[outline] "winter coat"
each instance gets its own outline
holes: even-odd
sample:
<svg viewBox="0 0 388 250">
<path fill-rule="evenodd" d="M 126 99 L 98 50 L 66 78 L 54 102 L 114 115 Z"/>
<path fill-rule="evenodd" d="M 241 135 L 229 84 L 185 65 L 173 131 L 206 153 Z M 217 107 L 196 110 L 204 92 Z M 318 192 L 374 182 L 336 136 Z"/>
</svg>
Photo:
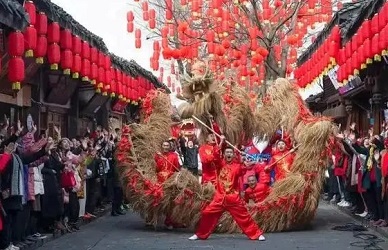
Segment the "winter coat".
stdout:
<svg viewBox="0 0 388 250">
<path fill-rule="evenodd" d="M 44 166 L 41 171 L 43 176 L 44 191 L 44 195 L 42 197 L 42 216 L 45 218 L 56 218 L 62 215 L 64 211 L 63 196 L 61 184 L 61 173 L 64 168 L 64 164 L 61 162 L 58 154 L 54 152 L 49 158 L 49 160 L 45 162 Z"/>
</svg>

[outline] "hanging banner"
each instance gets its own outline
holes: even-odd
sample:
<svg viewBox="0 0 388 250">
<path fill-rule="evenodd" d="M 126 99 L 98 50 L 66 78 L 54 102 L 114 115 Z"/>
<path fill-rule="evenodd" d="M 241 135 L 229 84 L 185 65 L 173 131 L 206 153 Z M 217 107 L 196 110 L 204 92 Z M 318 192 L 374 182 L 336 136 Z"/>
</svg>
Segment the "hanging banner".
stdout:
<svg viewBox="0 0 388 250">
<path fill-rule="evenodd" d="M 337 64 L 336 66 L 329 70 L 328 72 L 328 76 L 330 79 L 332 83 L 336 90 L 340 87 L 338 82 L 337 79 L 337 72 L 339 67 Z"/>
</svg>

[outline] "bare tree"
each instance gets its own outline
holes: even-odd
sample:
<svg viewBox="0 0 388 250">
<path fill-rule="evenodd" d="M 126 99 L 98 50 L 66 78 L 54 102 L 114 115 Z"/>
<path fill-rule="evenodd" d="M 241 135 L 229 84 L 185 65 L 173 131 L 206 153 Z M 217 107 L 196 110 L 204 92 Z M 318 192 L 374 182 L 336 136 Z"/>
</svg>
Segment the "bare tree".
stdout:
<svg viewBox="0 0 388 250">
<path fill-rule="evenodd" d="M 179 74 L 188 73 L 192 62 L 197 59 L 209 61 L 214 71 L 218 71 L 220 77 L 228 77 L 232 75 L 240 81 L 254 82 L 258 85 L 269 82 L 279 77 L 284 77 L 291 72 L 296 62 L 297 56 L 303 51 L 303 46 L 317 33 L 315 26 L 320 23 L 325 23 L 331 19 L 333 8 L 338 2 L 333 0 L 213 0 L 148 0 L 149 9 L 153 9 L 156 13 L 156 27 L 147 34 L 147 39 L 153 39 L 161 44 L 161 55 L 166 59 L 175 59 L 178 65 Z M 141 22 L 146 27 L 148 23 Z M 154 53 L 154 57 L 161 56 Z M 187 3 L 184 7 L 181 3 Z"/>
</svg>

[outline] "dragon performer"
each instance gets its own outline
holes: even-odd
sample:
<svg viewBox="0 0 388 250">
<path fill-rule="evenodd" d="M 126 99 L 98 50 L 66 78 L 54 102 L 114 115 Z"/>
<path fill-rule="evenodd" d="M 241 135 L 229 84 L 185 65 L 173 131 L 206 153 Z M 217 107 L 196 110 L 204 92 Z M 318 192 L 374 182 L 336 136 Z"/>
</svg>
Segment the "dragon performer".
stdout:
<svg viewBox="0 0 388 250">
<path fill-rule="evenodd" d="M 220 233 L 234 233 L 243 231 L 252 239 L 257 239 L 264 232 L 270 232 L 301 229 L 309 225 L 315 215 L 323 182 L 325 169 L 325 146 L 332 131 L 332 124 L 329 118 L 315 117 L 307 108 L 300 96 L 296 85 L 283 78 L 279 78 L 268 89 L 261 106 L 253 105 L 247 92 L 232 81 L 218 82 L 214 80 L 205 63 L 199 62 L 192 66 L 192 76 L 187 76 L 182 83 L 182 94 L 179 98 L 186 102 L 177 109 L 185 127 L 188 120 L 192 121 L 199 132 L 197 137 L 201 147 L 211 144 L 212 150 L 217 152 L 217 157 L 208 160 L 216 170 L 212 175 L 217 174 L 216 180 L 211 176 L 208 182 L 203 184 L 191 172 L 184 168 L 177 171 L 170 171 L 167 177 L 160 182 L 160 164 L 155 161 L 153 156 L 160 150 L 160 146 L 171 136 L 171 126 L 177 124 L 172 120 L 173 110 L 168 94 L 158 90 L 151 91 L 142 102 L 141 123 L 123 127 L 123 135 L 116 153 L 117 162 L 125 194 L 133 209 L 148 222 L 156 226 L 161 217 L 167 217 L 167 220 L 196 230 L 198 238 L 207 238 L 216 223 L 216 231 Z M 215 207 L 214 201 L 226 193 L 225 188 L 228 183 L 224 183 L 220 177 L 223 168 L 233 169 L 233 176 L 224 173 L 224 178 L 233 180 L 229 192 L 237 188 L 237 170 L 247 168 L 256 168 L 252 172 L 258 176 L 247 176 L 247 194 L 245 200 L 253 200 L 254 204 L 247 204 L 240 196 L 229 199 L 233 203 L 240 204 L 236 211 L 230 211 L 224 207 Z M 258 162 L 254 164 L 240 164 L 239 156 L 243 160 L 250 156 L 249 152 L 238 155 L 244 145 L 256 145 L 255 138 L 267 138 L 267 143 L 275 147 L 272 159 Z M 209 224 L 199 220 L 202 216 L 207 216 L 212 207 L 218 211 Z M 273 139 L 280 129 L 287 132 L 287 138 L 279 138 L 276 143 Z M 256 188 L 262 191 L 260 198 L 249 193 Z M 242 223 L 236 216 L 237 211 L 242 211 L 245 223 Z M 228 153 L 228 160 L 224 159 L 226 148 Z M 269 175 L 272 170 L 276 171 L 274 177 Z M 254 224 L 246 222 L 253 218 Z M 222 213 L 226 209 L 231 213 Z M 235 151 L 230 152 L 230 145 Z M 242 203 L 247 208 L 241 208 Z"/>
</svg>

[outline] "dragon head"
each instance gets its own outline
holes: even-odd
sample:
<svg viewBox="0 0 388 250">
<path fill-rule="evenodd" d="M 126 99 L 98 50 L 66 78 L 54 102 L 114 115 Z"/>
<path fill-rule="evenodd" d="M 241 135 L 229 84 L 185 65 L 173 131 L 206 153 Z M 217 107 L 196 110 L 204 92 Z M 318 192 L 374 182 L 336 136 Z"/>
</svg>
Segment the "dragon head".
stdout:
<svg viewBox="0 0 388 250">
<path fill-rule="evenodd" d="M 204 61 L 198 61 L 192 65 L 191 76 L 186 75 L 182 82 L 182 98 L 192 103 L 198 101 L 208 94 L 211 90 L 213 83 L 213 78 L 208 66 Z"/>
<path fill-rule="evenodd" d="M 182 122 L 181 127 L 181 131 L 184 137 L 190 138 L 194 137 L 196 130 L 196 128 L 193 119 L 184 119 Z"/>
</svg>

